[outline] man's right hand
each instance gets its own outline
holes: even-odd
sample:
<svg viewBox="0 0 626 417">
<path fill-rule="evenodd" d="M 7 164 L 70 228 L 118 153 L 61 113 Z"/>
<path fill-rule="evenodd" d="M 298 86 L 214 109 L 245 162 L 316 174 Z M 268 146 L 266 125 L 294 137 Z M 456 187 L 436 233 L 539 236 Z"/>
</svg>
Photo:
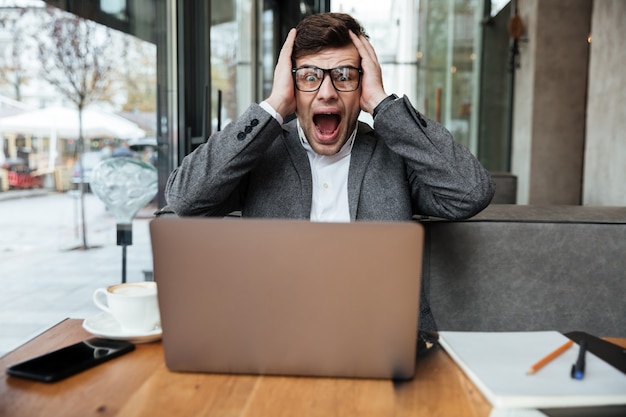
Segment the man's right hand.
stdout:
<svg viewBox="0 0 626 417">
<path fill-rule="evenodd" d="M 284 118 L 290 114 L 294 113 L 296 109 L 295 92 L 292 74 L 292 63 L 291 58 L 296 32 L 294 27 L 289 33 L 279 55 L 277 64 L 275 68 L 272 90 L 269 97 L 265 101 L 271 106 Z"/>
</svg>

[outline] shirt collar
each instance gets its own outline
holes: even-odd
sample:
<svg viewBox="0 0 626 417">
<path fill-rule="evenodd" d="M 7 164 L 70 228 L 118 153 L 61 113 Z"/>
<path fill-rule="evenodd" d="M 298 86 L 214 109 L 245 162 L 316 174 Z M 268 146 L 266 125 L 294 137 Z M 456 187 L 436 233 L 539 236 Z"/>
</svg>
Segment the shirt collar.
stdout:
<svg viewBox="0 0 626 417">
<path fill-rule="evenodd" d="M 337 154 L 329 156 L 324 156 L 327 158 L 333 158 L 340 159 L 350 154 L 353 146 L 357 131 L 358 125 L 357 125 L 346 142 Z M 307 152 L 310 156 L 325 157 L 316 153 L 310 145 L 308 141 L 300 124 L 299 119 L 297 119 L 297 128 L 299 136 L 300 142 L 303 147 Z"/>
</svg>

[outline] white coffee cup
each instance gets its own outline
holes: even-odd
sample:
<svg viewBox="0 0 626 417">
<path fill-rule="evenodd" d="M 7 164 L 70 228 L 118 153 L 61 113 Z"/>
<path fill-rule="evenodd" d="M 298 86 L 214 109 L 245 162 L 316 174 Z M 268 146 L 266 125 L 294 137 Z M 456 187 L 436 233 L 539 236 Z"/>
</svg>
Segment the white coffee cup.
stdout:
<svg viewBox="0 0 626 417">
<path fill-rule="evenodd" d="M 155 282 L 137 282 L 113 285 L 106 288 L 98 288 L 93 294 L 93 300 L 97 307 L 113 316 L 120 325 L 122 331 L 130 333 L 144 333 L 152 331 L 160 325 L 160 317 L 157 296 L 157 288 Z"/>
</svg>

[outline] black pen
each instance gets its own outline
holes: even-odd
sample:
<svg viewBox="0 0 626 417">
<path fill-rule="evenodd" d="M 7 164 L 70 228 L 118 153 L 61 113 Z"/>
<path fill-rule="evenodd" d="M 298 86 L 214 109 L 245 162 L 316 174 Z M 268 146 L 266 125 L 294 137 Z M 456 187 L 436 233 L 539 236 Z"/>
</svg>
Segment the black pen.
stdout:
<svg viewBox="0 0 626 417">
<path fill-rule="evenodd" d="M 587 344 L 585 340 L 580 342 L 580 348 L 578 356 L 576 363 L 572 365 L 571 376 L 572 378 L 580 380 L 584 378 L 585 364 L 585 356 L 586 352 Z"/>
</svg>

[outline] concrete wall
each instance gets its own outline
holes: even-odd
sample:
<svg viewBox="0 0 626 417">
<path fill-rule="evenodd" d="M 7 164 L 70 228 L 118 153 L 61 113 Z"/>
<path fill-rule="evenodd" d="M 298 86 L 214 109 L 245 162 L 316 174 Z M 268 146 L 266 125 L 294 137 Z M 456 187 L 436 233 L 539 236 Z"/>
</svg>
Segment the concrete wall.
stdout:
<svg viewBox="0 0 626 417">
<path fill-rule="evenodd" d="M 590 57 L 585 162 L 583 196 L 583 205 L 601 205 L 626 206 L 626 48 L 624 44 L 626 37 L 626 0 L 596 0 L 594 4 L 592 20 L 592 34 L 593 38 Z"/>
<path fill-rule="evenodd" d="M 519 177 L 517 203 L 522 204 L 582 204 L 582 179 L 584 156 L 587 68 L 589 47 L 587 40 L 591 25 L 592 0 L 526 0 L 519 3 L 520 16 L 525 25 L 527 41 L 521 44 L 520 67 L 516 74 L 514 109 L 512 172 Z"/>
</svg>

